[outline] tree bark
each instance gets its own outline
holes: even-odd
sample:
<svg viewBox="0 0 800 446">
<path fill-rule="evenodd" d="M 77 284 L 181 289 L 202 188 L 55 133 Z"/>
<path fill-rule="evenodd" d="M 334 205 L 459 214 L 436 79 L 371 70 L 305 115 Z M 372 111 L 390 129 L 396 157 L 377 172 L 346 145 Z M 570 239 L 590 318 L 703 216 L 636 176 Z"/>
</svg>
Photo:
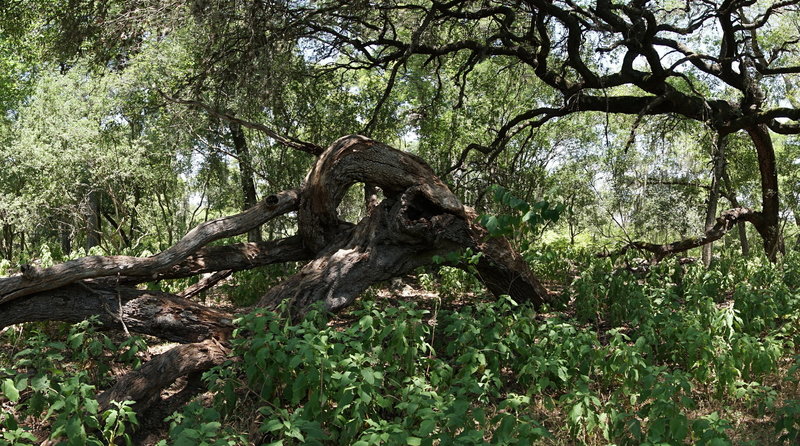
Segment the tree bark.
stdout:
<svg viewBox="0 0 800 446">
<path fill-rule="evenodd" d="M 377 207 L 380 202 L 378 195 L 378 189 L 373 185 L 368 184 L 364 184 L 364 193 L 365 209 L 368 214 L 371 210 Z"/>
<path fill-rule="evenodd" d="M 431 264 L 434 256 L 467 249 L 480 256 L 475 266 L 480 280 L 496 295 L 507 294 L 518 301 L 540 306 L 548 300 L 548 294 L 504 238 L 489 238 L 486 230 L 477 224 L 475 211 L 463 205 L 420 158 L 360 136 L 342 137 L 321 154 L 299 191 L 286 191 L 268 197 L 243 213 L 200 224 L 169 249 L 151 257 L 89 256 L 44 269 L 25 264 L 20 275 L 0 279 L 0 327 L 21 322 L 44 320 L 78 321 L 95 314 L 104 327 L 154 335 L 169 340 L 186 343 L 148 362 L 143 368 L 124 377 L 99 398 L 105 406 L 112 400 L 135 399 L 141 407 L 156 398 L 160 390 L 181 375 L 202 371 L 225 359 L 224 343 L 232 331 L 232 316 L 169 294 L 146 291 L 130 287 L 138 283 L 222 271 L 212 276 L 218 278 L 231 271 L 280 262 L 310 260 L 300 271 L 266 293 L 259 304 L 276 309 L 285 301 L 292 317 L 300 318 L 315 303 L 332 312 L 344 308 L 370 285 L 407 273 L 420 266 Z M 299 234 L 277 241 L 205 247 L 210 242 L 249 231 L 275 217 L 297 210 Z M 336 210 L 349 187 L 364 182 L 368 212 L 357 224 L 340 220 Z M 385 198 L 378 203 L 376 189 L 380 187 Z"/>
<path fill-rule="evenodd" d="M 120 275 L 126 276 L 149 275 L 154 278 L 160 273 L 179 263 L 200 248 L 212 241 L 243 233 L 277 216 L 290 212 L 297 207 L 297 191 L 285 191 L 267 197 L 256 206 L 240 214 L 210 221 L 197 226 L 170 248 L 152 257 L 142 258 L 123 256 L 91 256 L 66 262 L 43 270 L 29 265 L 24 274 L 0 279 L 0 304 L 19 297 L 41 291 L 53 289 L 84 279 Z"/>
<path fill-rule="evenodd" d="M 159 398 L 161 390 L 167 387 L 180 377 L 207 370 L 224 362 L 227 357 L 228 350 L 212 338 L 201 342 L 179 345 L 151 359 L 139 369 L 131 372 L 122 377 L 110 388 L 97 397 L 101 410 L 107 409 L 112 401 L 121 401 L 130 400 L 138 402 L 134 407 L 138 412 Z"/>
<path fill-rule="evenodd" d="M 69 226 L 64 222 L 60 222 L 58 226 L 59 233 L 59 237 L 61 249 L 63 255 L 68 256 L 71 252 L 72 248 L 71 239 L 71 232 Z"/>
<path fill-rule="evenodd" d="M 231 269 L 224 270 L 215 272 L 203 277 L 195 284 L 178 293 L 178 296 L 184 298 L 188 299 L 214 286 L 229 277 L 233 272 Z"/>
<path fill-rule="evenodd" d="M 781 239 L 779 223 L 779 204 L 778 179 L 774 149 L 768 127 L 762 124 L 745 128 L 755 146 L 758 158 L 761 182 L 762 208 L 759 218 L 752 221 L 762 238 L 765 252 L 771 261 L 776 261 L 778 252 L 783 250 Z"/>
<path fill-rule="evenodd" d="M 336 141 L 320 157 L 308 176 L 300 198 L 298 214 L 300 233 L 305 245 L 320 253 L 317 258 L 287 280 L 270 290 L 260 301 L 261 306 L 276 308 L 285 300 L 289 301 L 288 308 L 293 317 L 299 317 L 312 305 L 319 303 L 326 310 L 335 311 L 348 305 L 368 286 L 411 271 L 419 266 L 430 263 L 433 256 L 469 248 L 475 253 L 482 252 L 483 256 L 477 266 L 480 280 L 495 294 L 508 294 L 516 300 L 539 306 L 548 300 L 547 292 L 535 278 L 526 265 L 503 239 L 487 239 L 486 230 L 474 223 L 475 213 L 460 202 L 421 159 L 361 136 L 348 136 Z M 385 194 L 385 199 L 351 230 L 349 224 L 340 220 L 336 209 L 350 186 L 358 182 L 380 187 Z"/>
<path fill-rule="evenodd" d="M 434 256 L 468 248 L 483 255 L 477 265 L 481 279 L 494 294 L 509 294 L 518 301 L 528 301 L 538 306 L 547 301 L 548 294 L 504 239 L 488 239 L 486 231 L 474 222 L 475 213 L 462 204 L 421 159 L 361 136 L 348 136 L 336 141 L 319 157 L 300 192 L 288 191 L 270 196 L 248 211 L 199 225 L 169 249 L 149 258 L 117 256 L 89 256 L 44 269 L 26 265 L 21 275 L 0 279 L 0 304 L 31 294 L 55 289 L 81 280 L 117 276 L 117 281 L 126 283 L 132 278 L 160 279 L 204 272 L 249 267 L 245 251 L 259 245 L 198 250 L 209 242 L 248 231 L 275 217 L 297 209 L 302 249 L 288 240 L 272 246 L 288 257 L 316 257 L 297 274 L 269 292 L 262 301 L 263 305 L 274 306 L 291 296 L 294 308 L 303 311 L 311 304 L 321 301 L 328 310 L 337 310 L 348 304 L 362 291 L 373 283 L 406 273 L 421 265 L 431 263 Z M 348 188 L 357 182 L 380 187 L 386 198 L 356 225 L 339 220 L 337 208 Z M 221 249 L 226 249 L 234 257 L 217 259 Z M 268 252 L 262 263 L 276 260 Z"/>
<path fill-rule="evenodd" d="M 3 256 L 7 259 L 11 259 L 14 253 L 13 244 L 14 233 L 12 224 L 4 223 L 2 227 L 3 252 Z"/>
<path fill-rule="evenodd" d="M 768 127 L 764 125 L 754 125 L 746 129 L 756 148 L 760 172 L 762 199 L 762 211 L 754 211 L 743 208 L 736 208 L 723 212 L 714 225 L 708 225 L 712 205 L 716 206 L 718 192 L 720 178 L 724 177 L 730 190 L 730 180 L 727 175 L 723 155 L 721 163 L 715 159 L 714 173 L 711 186 L 705 234 L 698 238 L 692 238 L 662 245 L 643 242 L 634 242 L 623 248 L 622 252 L 630 248 L 636 248 L 654 253 L 653 261 L 658 262 L 667 256 L 693 248 L 707 245 L 720 238 L 731 229 L 733 223 L 737 223 L 744 256 L 749 248 L 743 223 L 746 221 L 752 223 L 762 237 L 765 252 L 770 261 L 776 262 L 778 253 L 784 250 L 779 223 L 779 205 L 778 182 L 775 155 Z M 710 258 L 710 252 L 704 250 L 704 261 Z M 726 135 L 721 133 L 720 139 Z"/>
<path fill-rule="evenodd" d="M 213 337 L 222 340 L 227 339 L 233 327 L 231 314 L 215 310 L 182 298 L 165 293 L 142 290 L 121 286 L 111 286 L 89 282 L 82 282 L 30 295 L 0 305 L 0 328 L 19 323 L 39 321 L 59 321 L 76 323 L 95 315 L 105 329 L 123 330 L 155 336 L 168 341 L 185 343 L 196 342 Z"/>
<path fill-rule="evenodd" d="M 740 207 L 729 175 L 727 169 L 727 164 L 723 164 L 722 178 L 725 183 L 725 186 L 727 190 L 727 196 L 733 208 L 737 208 Z M 749 257 L 749 242 L 747 237 L 746 226 L 744 221 L 737 222 L 737 231 L 740 242 L 742 256 L 746 258 Z"/>
<path fill-rule="evenodd" d="M 669 256 L 708 244 L 721 238 L 737 224 L 741 222 L 747 221 L 752 223 L 761 217 L 761 213 L 745 208 L 737 208 L 724 211 L 716 220 L 716 223 L 700 237 L 693 237 L 666 244 L 656 244 L 638 241 L 630 243 L 614 253 L 604 254 L 602 256 L 625 254 L 629 249 L 636 249 L 650 252 L 654 255 L 650 263 L 657 263 Z"/>
</svg>

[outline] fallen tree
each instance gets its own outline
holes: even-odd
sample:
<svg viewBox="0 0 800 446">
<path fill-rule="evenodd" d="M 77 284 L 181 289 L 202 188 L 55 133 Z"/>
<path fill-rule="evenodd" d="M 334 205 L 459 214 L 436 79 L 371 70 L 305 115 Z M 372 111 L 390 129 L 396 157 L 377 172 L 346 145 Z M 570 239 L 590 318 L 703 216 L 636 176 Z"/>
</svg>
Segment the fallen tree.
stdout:
<svg viewBox="0 0 800 446">
<path fill-rule="evenodd" d="M 321 153 L 301 188 L 271 195 L 243 213 L 203 223 L 170 248 L 151 257 L 89 256 L 43 269 L 27 265 L 16 275 L 0 279 L 0 328 L 27 321 L 57 320 L 75 322 L 94 315 L 105 328 L 146 334 L 182 344 L 152 359 L 149 363 L 123 377 L 98 398 L 104 406 L 115 400 L 134 399 L 142 409 L 157 398 L 159 391 L 182 376 L 202 371 L 224 361 L 225 344 L 233 327 L 231 314 L 214 310 L 175 295 L 135 289 L 134 284 L 218 272 L 213 281 L 233 271 L 237 271 L 275 263 L 308 261 L 297 273 L 266 292 L 258 306 L 274 309 L 286 308 L 290 318 L 298 319 L 314 304 L 333 312 L 347 307 L 370 285 L 409 273 L 420 266 L 432 264 L 432 256 L 468 249 L 482 254 L 476 266 L 479 278 L 494 295 L 508 294 L 517 301 L 541 306 L 549 296 L 525 263 L 504 238 L 489 238 L 486 230 L 476 223 L 476 212 L 463 205 L 422 159 L 362 136 L 352 135 L 339 139 Z M 298 234 L 281 240 L 206 247 L 209 242 L 245 233 L 274 218 L 296 211 Z M 357 183 L 365 183 L 367 215 L 356 223 L 341 220 L 337 210 L 348 189 Z M 375 188 L 382 190 L 384 198 L 378 203 Z"/>
</svg>

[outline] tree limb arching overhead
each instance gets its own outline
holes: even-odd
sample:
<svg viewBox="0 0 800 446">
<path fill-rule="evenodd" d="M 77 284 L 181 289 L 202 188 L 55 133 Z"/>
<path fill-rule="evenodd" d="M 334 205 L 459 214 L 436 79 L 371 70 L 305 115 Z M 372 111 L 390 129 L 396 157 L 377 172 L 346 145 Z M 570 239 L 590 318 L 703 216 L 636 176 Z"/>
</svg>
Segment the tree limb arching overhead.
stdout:
<svg viewBox="0 0 800 446">
<path fill-rule="evenodd" d="M 338 67 L 349 69 L 381 68 L 394 70 L 412 54 L 429 61 L 467 55 L 459 72 L 466 73 L 486 58 L 525 64 L 533 75 L 560 96 L 560 101 L 523 111 L 497 130 L 490 145 L 470 144 L 449 171 L 459 169 L 472 149 L 489 155 L 501 151 L 520 129 L 541 126 L 553 119 L 580 112 L 615 113 L 642 116 L 670 114 L 701 122 L 722 136 L 743 130 L 749 136 L 757 155 L 761 182 L 761 208 L 751 221 L 763 238 L 765 253 L 773 260 L 782 246 L 778 222 L 779 200 L 776 162 L 771 133 L 800 134 L 800 110 L 785 105 L 764 88 L 765 82 L 783 83 L 782 76 L 800 74 L 800 66 L 790 61 L 788 55 L 798 55 L 796 35 L 763 37 L 771 32 L 770 23 L 781 16 L 799 13 L 796 1 L 753 2 L 746 0 L 726 0 L 719 2 L 686 2 L 683 6 L 667 9 L 659 2 L 640 0 L 630 2 L 551 0 L 527 0 L 519 2 L 490 1 L 426 2 L 412 8 L 380 1 L 373 14 L 339 14 L 336 28 L 328 24 L 322 11 L 296 12 L 295 17 L 307 27 L 306 34 L 350 57 Z M 413 39 L 397 30 L 403 27 L 381 12 L 402 10 L 405 22 L 430 24 Z M 436 33 L 445 28 L 449 33 Z"/>
</svg>

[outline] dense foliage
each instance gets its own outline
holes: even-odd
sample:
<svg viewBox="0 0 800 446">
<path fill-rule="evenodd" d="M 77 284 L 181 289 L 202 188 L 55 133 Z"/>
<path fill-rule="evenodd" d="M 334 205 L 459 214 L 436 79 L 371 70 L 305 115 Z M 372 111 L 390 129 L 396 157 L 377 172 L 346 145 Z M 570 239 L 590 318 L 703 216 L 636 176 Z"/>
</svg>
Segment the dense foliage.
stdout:
<svg viewBox="0 0 800 446">
<path fill-rule="evenodd" d="M 582 271 L 562 292 L 564 306 L 539 314 L 505 298 L 494 302 L 477 295 L 464 302 L 471 284 L 454 270 L 443 271 L 439 282 L 448 284 L 452 298 L 435 295 L 411 303 L 372 294 L 330 326 L 323 314 L 313 315 L 294 326 L 268 312 L 253 311 L 239 319 L 231 360 L 203 375 L 210 394 L 171 416 L 168 444 L 567 444 L 790 444 L 800 439 L 800 263 L 795 255 L 776 266 L 762 259 L 718 261 L 711 269 L 667 260 L 644 278 L 617 268 L 611 260 L 576 254 L 568 258 Z M 117 347 L 86 323 L 51 333 L 34 326 L 4 333 L 4 342 L 15 346 L 4 354 L 3 395 L 14 410 L 3 419 L 5 441 L 21 445 L 32 438 L 19 423 L 52 422 L 54 439 L 66 431 L 74 445 L 129 435 L 136 419 L 126 404 L 98 415 L 92 392 L 108 378 L 103 368 L 133 360 L 139 345 L 134 337 Z M 539 262 L 542 272 L 555 277 L 567 274 L 561 250 L 557 262 Z"/>
<path fill-rule="evenodd" d="M 276 312 L 251 308 L 268 290 L 298 270 L 293 261 L 238 272 L 195 300 L 237 313 L 228 361 L 199 376 L 189 376 L 165 393 L 195 392 L 188 404 L 139 412 L 134 401 L 118 401 L 101 410 L 97 396 L 117 379 L 158 354 L 158 338 L 109 331 L 95 318 L 73 325 L 40 321 L 0 328 L 0 444 L 34 444 L 48 438 L 68 444 L 407 444 L 649 444 L 796 444 L 800 442 L 800 132 L 798 7 L 792 2 L 760 0 L 688 1 L 438 1 L 13 0 L 0 5 L 0 278 L 90 255 L 149 257 L 172 246 L 196 225 L 243 210 L 268 195 L 300 186 L 315 160 L 300 143 L 324 147 L 343 135 L 360 133 L 418 156 L 475 213 L 490 237 L 505 237 L 556 298 L 539 311 L 505 296 L 495 299 L 482 287 L 476 266 L 484 253 L 467 250 L 434 257 L 398 287 L 375 286 L 343 314 L 314 312 L 295 324 Z M 298 223 L 287 215 L 214 245 L 298 235 Z M 355 223 L 367 215 L 364 184 L 355 184 L 337 209 L 342 220 Z M 728 224 L 704 253 L 697 243 L 728 208 L 751 209 L 750 217 Z M 149 283 L 140 287 L 176 294 L 207 278 L 198 276 Z M 692 246 L 663 260 L 653 250 L 678 240 Z M 150 427 L 159 438 L 143 438 Z"/>
</svg>

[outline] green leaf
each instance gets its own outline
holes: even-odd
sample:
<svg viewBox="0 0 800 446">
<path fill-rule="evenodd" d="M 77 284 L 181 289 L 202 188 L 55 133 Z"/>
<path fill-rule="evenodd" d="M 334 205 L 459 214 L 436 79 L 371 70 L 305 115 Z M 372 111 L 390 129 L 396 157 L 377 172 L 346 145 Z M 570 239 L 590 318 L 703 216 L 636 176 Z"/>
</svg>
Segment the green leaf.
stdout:
<svg viewBox="0 0 800 446">
<path fill-rule="evenodd" d="M 420 424 L 419 428 L 418 433 L 423 436 L 429 436 L 434 430 L 436 426 L 436 422 L 431 419 L 424 419 Z"/>
<path fill-rule="evenodd" d="M 17 402 L 19 399 L 19 392 L 11 378 L 8 378 L 3 381 L 1 390 L 3 394 L 9 401 L 13 402 Z"/>
<path fill-rule="evenodd" d="M 582 417 L 584 413 L 584 410 L 582 404 L 578 403 L 580 404 L 575 404 L 572 408 L 569 413 L 569 418 L 573 423 L 577 423 Z"/>
<path fill-rule="evenodd" d="M 499 230 L 499 226 L 498 217 L 491 215 L 487 215 L 480 217 L 479 221 L 487 230 L 492 235 L 496 234 Z"/>
<path fill-rule="evenodd" d="M 109 410 L 105 412 L 105 417 L 104 421 L 106 425 L 106 426 L 110 426 L 116 423 L 118 416 L 118 412 L 114 410 Z"/>
<path fill-rule="evenodd" d="M 271 419 L 271 420 L 266 423 L 266 424 L 262 426 L 261 430 L 264 431 L 270 432 L 279 430 L 283 427 L 283 423 L 278 419 Z"/>
<path fill-rule="evenodd" d="M 69 439 L 70 443 L 77 442 L 73 444 L 83 444 L 86 437 L 86 433 L 84 427 L 78 414 L 73 414 L 73 418 L 70 418 L 66 426 L 66 432 Z"/>
<path fill-rule="evenodd" d="M 366 369 L 361 369 L 361 374 L 366 382 L 371 385 L 374 385 L 375 381 L 374 372 L 372 368 L 364 368 Z"/>
</svg>

